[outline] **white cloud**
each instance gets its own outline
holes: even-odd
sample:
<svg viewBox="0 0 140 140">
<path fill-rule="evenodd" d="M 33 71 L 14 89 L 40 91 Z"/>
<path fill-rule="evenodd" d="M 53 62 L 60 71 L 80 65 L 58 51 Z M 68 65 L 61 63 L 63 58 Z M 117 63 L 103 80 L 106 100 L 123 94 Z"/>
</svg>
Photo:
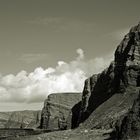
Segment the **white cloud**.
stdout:
<svg viewBox="0 0 140 140">
<path fill-rule="evenodd" d="M 87 60 L 84 56 L 84 51 L 81 49 L 77 49 L 77 52 L 78 56 L 72 61 L 68 63 L 63 61 L 58 61 L 58 65 L 54 68 L 50 67 L 46 69 L 44 69 L 41 67 L 36 68 L 33 72 L 29 73 L 25 72 L 27 71 L 22 71 L 20 72 L 16 75 L 11 74 L 4 76 L 0 76 L 0 102 L 6 102 L 25 103 L 34 103 L 32 102 L 38 103 L 44 101 L 47 96 L 51 93 L 68 92 L 79 92 L 83 91 L 84 81 L 86 78 L 94 73 L 98 73 L 102 71 L 110 62 L 112 58 L 111 56 L 106 56 L 103 58 L 97 58 L 89 60 Z"/>
<path fill-rule="evenodd" d="M 79 60 L 84 58 L 84 51 L 83 50 L 79 48 L 80 49 L 76 49 L 78 50 L 76 51 L 79 56 L 76 58 Z"/>
</svg>

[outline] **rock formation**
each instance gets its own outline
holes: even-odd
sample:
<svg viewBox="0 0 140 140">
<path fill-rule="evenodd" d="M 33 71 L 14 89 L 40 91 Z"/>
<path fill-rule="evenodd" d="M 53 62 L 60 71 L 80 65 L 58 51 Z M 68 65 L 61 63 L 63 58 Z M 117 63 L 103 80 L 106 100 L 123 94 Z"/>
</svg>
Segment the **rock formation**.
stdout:
<svg viewBox="0 0 140 140">
<path fill-rule="evenodd" d="M 100 128 L 104 127 L 107 128 L 114 127 L 115 122 L 122 116 L 124 116 L 132 106 L 134 101 L 138 94 L 138 88 L 140 85 L 140 24 L 137 24 L 139 25 L 132 27 L 130 31 L 124 38 L 120 44 L 117 48 L 114 55 L 114 61 L 111 62 L 110 66 L 101 73 L 97 75 L 94 75 L 86 80 L 83 92 L 80 110 L 78 122 L 77 123 L 79 124 L 83 122 L 85 122 L 79 126 L 82 126 L 80 127 L 93 128 Z"/>
<path fill-rule="evenodd" d="M 12 112 L 0 112 L 0 128 L 5 128 L 5 124 L 7 123 Z"/>
<path fill-rule="evenodd" d="M 67 129 L 73 127 L 71 126 L 72 116 L 72 110 L 71 110 L 74 105 L 75 104 L 81 100 L 81 93 L 58 93 L 54 94 L 50 94 L 47 99 L 46 99 L 44 103 L 44 107 L 42 111 L 41 118 L 41 123 L 40 128 L 51 130 L 62 130 Z"/>
<path fill-rule="evenodd" d="M 133 106 L 132 107 L 128 113 L 124 118 L 117 121 L 115 128 L 116 128 L 115 131 L 115 135 L 117 140 L 122 140 L 133 139 L 138 140 L 140 137 L 140 93 L 139 91 L 139 95 L 138 97 L 134 102 Z"/>
<path fill-rule="evenodd" d="M 26 111 L 21 111 L 5 112 L 0 112 L 0 128 L 37 128 L 39 126 L 41 117 L 41 111 L 28 111 L 24 110 Z"/>
</svg>

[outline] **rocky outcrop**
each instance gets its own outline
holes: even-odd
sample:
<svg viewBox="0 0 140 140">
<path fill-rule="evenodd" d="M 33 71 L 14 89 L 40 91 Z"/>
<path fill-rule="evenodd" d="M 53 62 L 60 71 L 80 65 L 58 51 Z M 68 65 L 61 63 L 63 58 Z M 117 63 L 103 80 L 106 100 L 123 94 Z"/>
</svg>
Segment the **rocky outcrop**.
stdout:
<svg viewBox="0 0 140 140">
<path fill-rule="evenodd" d="M 41 111 L 36 111 L 24 110 L 26 111 L 21 111 L 5 112 L 0 112 L 0 128 L 37 128 L 39 126 L 41 117 Z"/>
<path fill-rule="evenodd" d="M 133 105 L 129 112 L 124 118 L 117 121 L 115 128 L 115 135 L 117 140 L 121 140 L 134 139 L 136 140 L 140 138 L 140 93 L 139 91 L 139 95 L 137 99 L 135 100 Z"/>
<path fill-rule="evenodd" d="M 12 112 L 0 112 L 0 128 L 5 128 L 5 125 L 8 121 Z"/>
<path fill-rule="evenodd" d="M 81 100 L 81 93 L 53 93 L 55 94 L 50 94 L 46 100 L 45 99 L 44 105 L 41 116 L 41 121 L 40 128 L 44 129 L 53 130 L 62 130 L 67 129 L 72 127 L 71 124 L 72 119 L 72 115 L 73 111 L 72 112 L 72 107 Z"/>
<path fill-rule="evenodd" d="M 114 127 L 115 122 L 122 116 L 124 116 L 132 106 L 134 101 L 138 94 L 138 90 L 137 89 L 140 85 L 140 24 L 137 24 L 139 25 L 132 27 L 130 31 L 124 38 L 120 44 L 117 48 L 115 52 L 114 59 L 115 60 L 111 62 L 110 66 L 101 73 L 97 75 L 94 75 L 86 80 L 83 92 L 80 110 L 78 122 L 77 121 L 78 124 L 84 122 L 84 123 L 80 125 L 81 127 L 94 128 L 99 128 L 104 127 L 108 128 L 110 127 Z"/>
</svg>

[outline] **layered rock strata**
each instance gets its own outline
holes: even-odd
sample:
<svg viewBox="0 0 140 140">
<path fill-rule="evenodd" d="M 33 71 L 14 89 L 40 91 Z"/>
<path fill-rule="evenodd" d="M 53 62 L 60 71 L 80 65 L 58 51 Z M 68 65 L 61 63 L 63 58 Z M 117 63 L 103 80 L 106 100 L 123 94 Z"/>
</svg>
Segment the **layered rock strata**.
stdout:
<svg viewBox="0 0 140 140">
<path fill-rule="evenodd" d="M 39 127 L 40 123 L 41 115 L 41 111 L 36 111 L 28 110 L 24 110 L 26 111 L 21 111 L 5 112 L 0 112 L 0 128 L 23 128 L 21 129 L 26 128 L 35 128 Z"/>
<path fill-rule="evenodd" d="M 40 128 L 44 129 L 53 130 L 61 130 L 68 129 L 72 127 L 71 125 L 72 117 L 72 107 L 81 100 L 81 93 L 53 93 L 55 94 L 50 94 L 47 99 L 46 99 L 44 103 L 44 107 L 42 111 L 41 119 L 41 123 Z"/>
<path fill-rule="evenodd" d="M 132 107 L 128 113 L 124 118 L 117 121 L 115 128 L 115 136 L 116 140 L 126 140 L 131 139 L 138 140 L 140 137 L 140 93 L 139 91 L 139 95 L 138 97 L 134 102 L 134 103 Z"/>
<path fill-rule="evenodd" d="M 123 115 L 125 115 L 132 106 L 134 101 L 138 94 L 138 90 L 137 89 L 140 85 L 140 23 L 136 26 L 132 27 L 128 34 L 127 34 L 117 48 L 114 55 L 114 61 L 111 62 L 110 66 L 101 73 L 97 75 L 94 75 L 86 80 L 82 96 L 81 106 L 80 109 L 79 118 L 77 122 L 79 124 L 83 122 L 85 123 L 80 126 L 94 128 L 94 127 L 98 128 L 105 127 L 109 127 L 110 124 L 110 128 L 114 126 L 116 120 Z"/>
</svg>

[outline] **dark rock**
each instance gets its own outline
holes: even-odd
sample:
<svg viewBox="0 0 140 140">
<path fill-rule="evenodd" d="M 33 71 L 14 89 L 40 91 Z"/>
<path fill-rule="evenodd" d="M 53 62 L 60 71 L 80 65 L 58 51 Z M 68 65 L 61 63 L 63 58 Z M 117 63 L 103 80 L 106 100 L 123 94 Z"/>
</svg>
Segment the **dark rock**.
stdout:
<svg viewBox="0 0 140 140">
<path fill-rule="evenodd" d="M 71 128 L 73 129 L 77 127 L 78 127 L 79 120 L 79 116 L 81 109 L 81 101 L 79 102 L 73 106 L 71 110 L 72 114 L 71 119 L 72 117 L 71 122 Z"/>
<path fill-rule="evenodd" d="M 115 132 L 116 138 L 117 140 L 121 140 L 134 139 L 136 140 L 140 138 L 140 93 L 138 97 L 136 100 L 135 100 L 133 105 L 131 109 L 127 115 L 122 119 L 121 119 L 118 121 L 117 122 L 115 128 L 116 128 Z"/>
<path fill-rule="evenodd" d="M 104 70 L 101 74 L 95 75 L 94 75 L 86 80 L 83 92 L 81 104 L 81 107 L 79 115 L 78 124 L 84 122 L 81 126 L 86 127 L 94 128 L 109 127 L 114 127 L 115 122 L 122 116 L 125 115 L 132 106 L 134 101 L 137 96 L 138 93 L 136 88 L 140 86 L 140 24 L 136 25 L 138 26 L 133 27 L 130 31 L 124 38 L 120 44 L 115 51 L 114 60 L 107 69 Z"/>
</svg>

